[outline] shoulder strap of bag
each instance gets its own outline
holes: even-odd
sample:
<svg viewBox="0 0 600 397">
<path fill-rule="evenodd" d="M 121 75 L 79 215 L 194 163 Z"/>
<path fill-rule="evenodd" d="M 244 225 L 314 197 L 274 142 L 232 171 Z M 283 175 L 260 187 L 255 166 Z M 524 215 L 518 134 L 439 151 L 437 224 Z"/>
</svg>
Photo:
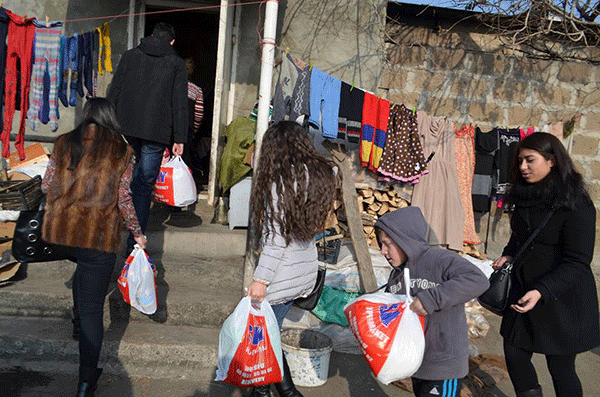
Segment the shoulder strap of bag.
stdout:
<svg viewBox="0 0 600 397">
<path fill-rule="evenodd" d="M 541 230 L 546 224 L 554 213 L 555 213 L 555 208 L 552 208 L 541 223 L 540 224 L 529 237 L 526 241 L 520 248 L 518 252 L 514 256 L 512 261 L 513 265 L 517 263 L 517 260 L 523 253 L 531 243 L 533 240 Z"/>
</svg>

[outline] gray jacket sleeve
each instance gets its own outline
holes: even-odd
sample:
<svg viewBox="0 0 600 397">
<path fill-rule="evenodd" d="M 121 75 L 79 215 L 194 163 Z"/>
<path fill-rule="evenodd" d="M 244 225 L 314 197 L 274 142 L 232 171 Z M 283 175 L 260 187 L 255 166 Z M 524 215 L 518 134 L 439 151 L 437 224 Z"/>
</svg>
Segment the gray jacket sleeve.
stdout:
<svg viewBox="0 0 600 397">
<path fill-rule="evenodd" d="M 448 264 L 444 264 L 443 275 L 444 281 L 435 287 L 426 289 L 421 291 L 416 295 L 419 299 L 427 312 L 432 313 L 455 305 L 464 303 L 482 294 L 489 286 L 489 281 L 481 270 L 467 260 L 457 255 L 453 254 L 439 259 Z"/>
</svg>

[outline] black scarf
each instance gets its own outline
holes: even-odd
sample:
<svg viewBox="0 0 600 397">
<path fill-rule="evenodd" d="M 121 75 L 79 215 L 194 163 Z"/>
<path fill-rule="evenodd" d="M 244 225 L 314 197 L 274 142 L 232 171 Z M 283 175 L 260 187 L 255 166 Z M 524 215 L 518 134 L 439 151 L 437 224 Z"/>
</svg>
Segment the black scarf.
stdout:
<svg viewBox="0 0 600 397">
<path fill-rule="evenodd" d="M 556 201 L 562 185 L 560 176 L 554 167 L 546 177 L 540 181 L 535 183 L 526 183 L 520 182 L 513 185 L 510 194 L 510 202 L 520 207 L 545 206 L 552 207 Z"/>
</svg>

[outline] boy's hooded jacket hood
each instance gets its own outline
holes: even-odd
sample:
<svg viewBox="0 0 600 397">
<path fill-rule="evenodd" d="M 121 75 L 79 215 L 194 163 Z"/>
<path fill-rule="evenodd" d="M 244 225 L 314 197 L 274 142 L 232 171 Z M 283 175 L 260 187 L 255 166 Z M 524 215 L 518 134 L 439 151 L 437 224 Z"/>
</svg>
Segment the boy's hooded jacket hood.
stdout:
<svg viewBox="0 0 600 397">
<path fill-rule="evenodd" d="M 406 253 L 409 262 L 415 260 L 421 256 L 421 254 L 429 248 L 426 238 L 428 226 L 419 207 L 405 207 L 389 213 L 381 217 L 377 222 L 375 226 L 383 231 Z"/>
<path fill-rule="evenodd" d="M 176 54 L 175 50 L 168 40 L 164 37 L 152 36 L 147 36 L 149 37 L 142 38 L 139 47 L 141 51 L 150 56 L 161 57 Z"/>
<path fill-rule="evenodd" d="M 464 303 L 478 296 L 486 290 L 489 284 L 484 274 L 474 265 L 454 252 L 429 245 L 426 238 L 429 227 L 418 207 L 405 207 L 382 216 L 377 222 L 375 226 L 385 232 L 405 253 L 408 259 L 405 265 L 410 271 L 410 287 L 411 295 L 420 301 L 427 313 L 425 334 L 426 348 L 422 365 L 413 376 L 420 379 L 431 380 L 440 380 L 462 378 L 468 374 L 468 347 L 466 318 L 464 310 Z M 387 291 L 400 294 L 406 292 L 400 265 L 391 272 Z"/>
</svg>

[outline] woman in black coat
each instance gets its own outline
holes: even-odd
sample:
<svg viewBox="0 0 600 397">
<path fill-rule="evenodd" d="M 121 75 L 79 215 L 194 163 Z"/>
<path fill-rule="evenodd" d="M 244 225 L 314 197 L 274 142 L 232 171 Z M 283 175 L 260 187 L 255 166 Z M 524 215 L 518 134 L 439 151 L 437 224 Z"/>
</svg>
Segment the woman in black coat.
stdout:
<svg viewBox="0 0 600 397">
<path fill-rule="evenodd" d="M 561 142 L 552 134 L 536 132 L 522 140 L 516 149 L 511 171 L 513 185 L 508 198 L 514 209 L 511 219 L 511 237 L 500 258 L 493 265 L 498 268 L 509 262 L 529 236 L 542 222 L 551 210 L 555 211 L 548 221 L 514 265 L 512 275 L 513 286 L 509 295 L 510 308 L 504 313 L 500 332 L 504 340 L 504 350 L 509 374 L 518 397 L 542 396 L 535 369 L 531 361 L 533 352 L 545 355 L 557 397 L 582 397 L 582 387 L 575 370 L 575 355 L 600 345 L 599 315 L 596 285 L 590 265 L 592 259 L 595 239 L 595 208 L 586 190 L 581 176 L 574 168 L 573 163 Z"/>
</svg>

